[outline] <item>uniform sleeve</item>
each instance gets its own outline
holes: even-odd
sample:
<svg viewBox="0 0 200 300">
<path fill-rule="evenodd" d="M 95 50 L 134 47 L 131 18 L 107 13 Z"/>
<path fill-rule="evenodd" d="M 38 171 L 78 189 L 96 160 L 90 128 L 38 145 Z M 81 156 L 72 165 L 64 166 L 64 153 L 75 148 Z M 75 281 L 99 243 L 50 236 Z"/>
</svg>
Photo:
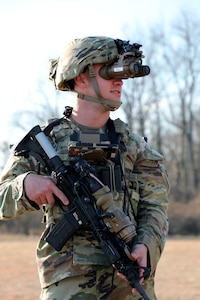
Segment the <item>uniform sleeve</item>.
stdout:
<svg viewBox="0 0 200 300">
<path fill-rule="evenodd" d="M 139 198 L 137 218 L 137 243 L 141 243 L 146 245 L 149 251 L 149 261 L 151 268 L 151 273 L 154 273 L 159 259 L 163 250 L 167 238 L 168 230 L 168 216 L 167 214 L 168 202 L 169 184 L 167 174 L 163 163 L 164 159 L 162 155 L 152 149 L 147 143 L 143 142 L 138 150 L 135 163 L 134 172 L 137 177 L 138 190 L 140 198 Z"/>
<path fill-rule="evenodd" d="M 5 220 L 13 219 L 18 216 L 30 211 L 34 211 L 40 209 L 35 204 L 28 200 L 26 196 L 25 197 L 24 187 L 23 183 L 26 176 L 31 172 L 33 172 L 30 167 L 28 160 L 11 155 L 1 175 L 0 182 L 0 219 Z"/>
</svg>

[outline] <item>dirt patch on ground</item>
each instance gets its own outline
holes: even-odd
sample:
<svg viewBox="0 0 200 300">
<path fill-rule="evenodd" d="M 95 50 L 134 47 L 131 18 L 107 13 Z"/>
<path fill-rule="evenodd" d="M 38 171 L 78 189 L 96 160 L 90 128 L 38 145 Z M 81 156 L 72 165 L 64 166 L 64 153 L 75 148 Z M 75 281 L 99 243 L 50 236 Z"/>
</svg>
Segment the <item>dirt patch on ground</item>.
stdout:
<svg viewBox="0 0 200 300">
<path fill-rule="evenodd" d="M 156 278 L 156 289 L 158 300 L 200 300 L 200 288 L 199 284 L 200 280 L 200 238 L 178 238 L 168 239 L 164 252 L 157 269 Z M 35 258 L 35 251 L 37 243 L 37 237 L 12 236 L 1 236 L 0 259 L 1 272 L 0 279 L 1 300 L 35 300 L 39 299 L 40 289 Z"/>
<path fill-rule="evenodd" d="M 200 298 L 200 238 L 198 237 L 193 238 L 174 238 L 167 241 L 165 249 L 162 257 L 158 266 L 156 277 L 156 287 L 157 295 L 159 300 L 199 300 Z"/>
</svg>

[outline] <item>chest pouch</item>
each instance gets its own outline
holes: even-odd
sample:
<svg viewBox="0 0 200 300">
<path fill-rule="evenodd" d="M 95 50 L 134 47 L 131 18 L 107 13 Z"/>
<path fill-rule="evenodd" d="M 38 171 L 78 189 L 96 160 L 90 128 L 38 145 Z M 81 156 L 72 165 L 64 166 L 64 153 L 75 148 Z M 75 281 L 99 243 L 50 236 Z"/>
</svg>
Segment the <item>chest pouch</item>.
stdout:
<svg viewBox="0 0 200 300">
<path fill-rule="evenodd" d="M 70 157 L 72 157 L 81 153 L 83 154 L 83 158 L 89 162 L 89 163 L 94 164 L 104 163 L 108 160 L 110 160 L 114 161 L 118 152 L 118 145 L 116 144 L 111 144 L 106 134 L 104 133 L 85 131 L 81 131 L 79 132 L 74 132 L 70 137 L 70 141 L 68 147 L 68 152 Z"/>
<path fill-rule="evenodd" d="M 112 144 L 109 139 L 107 135 L 98 131 L 90 131 L 82 130 L 78 132 L 77 131 L 73 133 L 70 137 L 70 141 L 68 149 L 70 158 L 81 153 L 83 154 L 83 158 L 91 164 L 95 166 L 96 173 L 98 178 L 106 185 L 110 188 L 114 195 L 122 191 L 121 176 L 121 172 L 120 165 L 116 165 L 114 161 L 115 161 L 118 154 L 119 148 L 118 144 Z"/>
<path fill-rule="evenodd" d="M 100 167 L 99 172 L 98 170 L 99 178 L 105 185 L 109 186 L 110 190 L 115 193 L 116 192 L 122 192 L 122 180 L 121 169 L 119 165 L 116 165 L 112 162 L 110 162 L 105 165 Z"/>
</svg>

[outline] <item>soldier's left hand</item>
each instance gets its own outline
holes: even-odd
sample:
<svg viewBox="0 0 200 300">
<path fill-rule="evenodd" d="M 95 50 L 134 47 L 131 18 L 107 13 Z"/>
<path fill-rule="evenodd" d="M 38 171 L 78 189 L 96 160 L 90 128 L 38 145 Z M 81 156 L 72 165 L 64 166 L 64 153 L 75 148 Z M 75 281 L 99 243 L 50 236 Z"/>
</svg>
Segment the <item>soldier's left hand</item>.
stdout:
<svg viewBox="0 0 200 300">
<path fill-rule="evenodd" d="M 148 250 L 146 246 L 143 244 L 136 244 L 133 248 L 131 254 L 132 257 L 134 261 L 137 261 L 137 264 L 142 267 L 147 267 L 147 254 Z M 141 268 L 139 270 L 139 276 L 143 278 L 140 279 L 140 283 L 141 285 L 144 280 L 143 276 L 144 270 L 145 269 Z M 127 280 L 125 276 L 122 274 L 121 273 L 117 273 L 117 274 L 121 279 L 126 280 Z M 137 289 L 136 288 L 132 288 L 132 292 L 134 295 L 137 291 Z"/>
<path fill-rule="evenodd" d="M 131 253 L 132 258 L 136 261 L 137 261 L 138 265 L 142 267 L 147 267 L 147 254 L 148 250 L 146 246 L 143 244 L 136 244 L 133 248 L 132 252 Z M 143 278 L 140 279 L 140 283 L 141 285 L 144 280 L 143 276 L 144 270 L 145 269 L 141 268 L 139 270 L 139 276 Z M 136 293 L 137 291 L 134 287 L 132 290 L 132 293 Z"/>
</svg>

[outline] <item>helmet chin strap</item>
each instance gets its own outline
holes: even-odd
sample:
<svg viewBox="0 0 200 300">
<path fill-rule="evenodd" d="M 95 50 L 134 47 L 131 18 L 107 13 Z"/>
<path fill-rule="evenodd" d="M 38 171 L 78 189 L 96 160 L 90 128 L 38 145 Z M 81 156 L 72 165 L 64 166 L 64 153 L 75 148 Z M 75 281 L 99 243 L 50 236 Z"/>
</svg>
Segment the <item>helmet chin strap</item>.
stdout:
<svg viewBox="0 0 200 300">
<path fill-rule="evenodd" d="M 122 103 L 118 101 L 114 100 L 107 99 L 103 98 L 100 92 L 98 84 L 96 78 L 96 76 L 93 65 L 90 65 L 88 66 L 89 70 L 89 75 L 91 79 L 97 98 L 96 98 L 79 93 L 77 93 L 77 97 L 80 99 L 82 99 L 98 103 L 102 104 L 107 111 L 114 111 L 118 109 Z"/>
</svg>

